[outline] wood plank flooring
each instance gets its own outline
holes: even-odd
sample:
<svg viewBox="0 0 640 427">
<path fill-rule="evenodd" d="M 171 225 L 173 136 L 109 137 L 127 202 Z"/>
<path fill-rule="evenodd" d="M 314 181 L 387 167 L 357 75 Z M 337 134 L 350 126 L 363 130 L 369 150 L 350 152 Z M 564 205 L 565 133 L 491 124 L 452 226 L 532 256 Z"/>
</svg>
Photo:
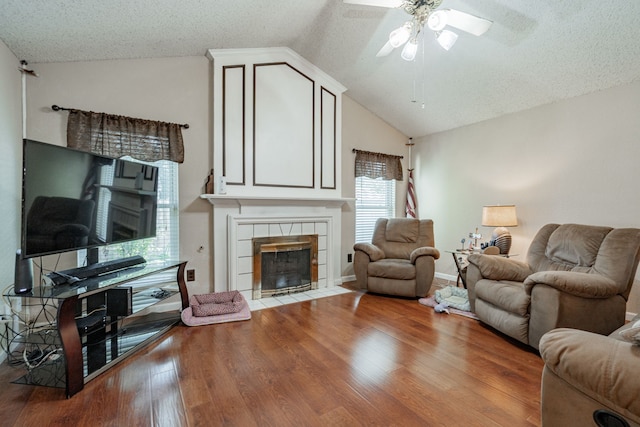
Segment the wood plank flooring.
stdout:
<svg viewBox="0 0 640 427">
<path fill-rule="evenodd" d="M 455 315 L 439 314 L 414 300 L 353 292 L 345 294 L 253 312 L 250 321 L 198 327 L 177 326 L 163 338 L 87 384 L 82 392 L 67 400 L 62 389 L 9 384 L 22 373 L 4 363 L 0 368 L 0 426 L 407 426 L 539 426 L 540 380 L 543 364 L 537 353 L 506 338 L 475 320 Z"/>
</svg>

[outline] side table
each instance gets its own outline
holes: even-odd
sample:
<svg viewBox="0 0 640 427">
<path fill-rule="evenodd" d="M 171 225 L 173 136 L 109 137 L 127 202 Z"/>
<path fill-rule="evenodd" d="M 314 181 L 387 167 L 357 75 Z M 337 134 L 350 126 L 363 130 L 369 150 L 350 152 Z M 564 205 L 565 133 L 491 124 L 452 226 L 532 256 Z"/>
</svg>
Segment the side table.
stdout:
<svg viewBox="0 0 640 427">
<path fill-rule="evenodd" d="M 481 253 L 481 251 L 462 249 L 458 249 L 454 250 L 448 250 L 445 252 L 451 253 L 453 257 L 456 267 L 458 273 L 456 281 L 456 287 L 461 283 L 465 289 L 467 288 L 466 279 L 466 269 L 468 264 L 466 259 L 470 254 L 475 253 Z"/>
<path fill-rule="evenodd" d="M 456 282 L 456 286 L 459 286 L 460 282 L 466 290 L 467 286 L 466 279 L 466 271 L 468 264 L 467 257 L 472 254 L 480 254 L 484 253 L 488 255 L 492 255 L 504 257 L 508 258 L 512 256 L 518 256 L 515 254 L 511 254 L 487 253 L 486 250 L 488 249 L 457 249 L 453 250 L 448 250 L 445 252 L 451 253 L 453 257 L 456 267 L 458 274 Z M 491 246 L 488 248 L 496 248 L 495 246 Z"/>
</svg>

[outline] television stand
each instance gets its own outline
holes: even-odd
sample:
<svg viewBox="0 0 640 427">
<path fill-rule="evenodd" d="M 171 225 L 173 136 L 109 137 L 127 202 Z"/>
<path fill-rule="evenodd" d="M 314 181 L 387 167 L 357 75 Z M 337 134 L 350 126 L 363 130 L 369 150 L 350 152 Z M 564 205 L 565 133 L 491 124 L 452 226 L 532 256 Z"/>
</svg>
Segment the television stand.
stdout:
<svg viewBox="0 0 640 427">
<path fill-rule="evenodd" d="M 84 384 L 112 367 L 141 348 L 156 340 L 180 321 L 180 309 L 161 313 L 153 312 L 147 308 L 179 293 L 182 311 L 189 306 L 187 290 L 184 275 L 187 261 L 168 261 L 159 263 L 150 263 L 84 279 L 80 284 L 36 287 L 28 294 L 16 294 L 12 291 L 5 295 L 11 299 L 20 298 L 24 304 L 34 305 L 33 300 L 40 301 L 43 306 L 49 301 L 57 300 L 57 314 L 49 329 L 45 327 L 25 337 L 23 343 L 38 350 L 32 352 L 34 357 L 39 356 L 37 362 L 31 363 L 27 374 L 14 382 L 25 384 L 64 387 L 68 398 L 83 390 Z M 136 282 L 139 279 L 169 271 L 176 269 L 175 283 L 149 284 L 147 280 Z"/>
</svg>

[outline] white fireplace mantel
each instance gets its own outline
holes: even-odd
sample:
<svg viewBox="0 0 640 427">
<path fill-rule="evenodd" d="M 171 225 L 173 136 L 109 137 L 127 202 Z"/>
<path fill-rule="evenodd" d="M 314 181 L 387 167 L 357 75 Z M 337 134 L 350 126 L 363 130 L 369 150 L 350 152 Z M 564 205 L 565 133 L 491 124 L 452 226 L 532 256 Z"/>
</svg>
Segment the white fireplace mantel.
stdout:
<svg viewBox="0 0 640 427">
<path fill-rule="evenodd" d="M 243 206 L 314 206 L 339 207 L 347 203 L 352 203 L 356 200 L 353 198 L 319 198 L 315 197 L 304 198 L 261 196 L 219 195 L 221 194 L 203 194 L 199 197 L 207 200 L 213 205 L 230 206 L 228 205 Z"/>
</svg>

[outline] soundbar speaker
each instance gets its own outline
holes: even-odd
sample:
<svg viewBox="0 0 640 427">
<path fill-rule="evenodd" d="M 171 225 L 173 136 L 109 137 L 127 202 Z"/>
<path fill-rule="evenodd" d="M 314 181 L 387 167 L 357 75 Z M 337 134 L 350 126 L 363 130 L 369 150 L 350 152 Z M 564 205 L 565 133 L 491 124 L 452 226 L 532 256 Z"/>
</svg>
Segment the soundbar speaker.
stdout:
<svg viewBox="0 0 640 427">
<path fill-rule="evenodd" d="M 29 258 L 26 259 L 22 257 L 21 250 L 17 250 L 16 255 L 15 266 L 14 293 L 19 294 L 28 293 L 32 291 L 33 283 L 33 271 L 32 260 Z"/>
</svg>

